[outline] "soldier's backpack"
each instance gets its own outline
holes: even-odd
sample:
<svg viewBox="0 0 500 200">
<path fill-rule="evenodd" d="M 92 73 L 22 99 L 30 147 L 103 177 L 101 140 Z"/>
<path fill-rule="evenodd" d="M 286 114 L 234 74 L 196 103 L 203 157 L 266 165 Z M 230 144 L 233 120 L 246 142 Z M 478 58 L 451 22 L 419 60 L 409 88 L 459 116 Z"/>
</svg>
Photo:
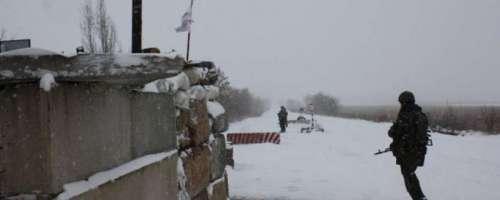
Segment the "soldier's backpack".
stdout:
<svg viewBox="0 0 500 200">
<path fill-rule="evenodd" d="M 433 145 L 429 129 L 428 128 L 428 119 L 426 115 L 426 114 L 421 111 L 418 111 L 418 115 L 417 113 L 418 118 L 416 121 L 417 131 L 421 131 L 418 133 L 420 135 L 419 139 L 422 141 L 418 141 L 422 144 L 426 144 L 427 146 L 431 146 Z"/>
</svg>

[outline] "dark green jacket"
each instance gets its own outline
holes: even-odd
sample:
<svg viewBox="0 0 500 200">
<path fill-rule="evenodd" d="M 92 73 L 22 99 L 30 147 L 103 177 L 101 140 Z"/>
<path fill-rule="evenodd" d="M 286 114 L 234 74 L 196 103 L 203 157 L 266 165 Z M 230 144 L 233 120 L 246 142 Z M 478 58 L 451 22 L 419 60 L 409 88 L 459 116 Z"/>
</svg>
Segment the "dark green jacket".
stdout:
<svg viewBox="0 0 500 200">
<path fill-rule="evenodd" d="M 389 131 L 389 135 L 393 140 L 391 147 L 393 153 L 396 158 L 397 164 L 404 163 L 408 165 L 412 165 L 423 166 L 427 149 L 428 136 L 427 133 L 428 123 L 426 115 L 423 113 L 421 108 L 415 104 L 402 106 L 397 119 L 393 124 Z"/>
</svg>

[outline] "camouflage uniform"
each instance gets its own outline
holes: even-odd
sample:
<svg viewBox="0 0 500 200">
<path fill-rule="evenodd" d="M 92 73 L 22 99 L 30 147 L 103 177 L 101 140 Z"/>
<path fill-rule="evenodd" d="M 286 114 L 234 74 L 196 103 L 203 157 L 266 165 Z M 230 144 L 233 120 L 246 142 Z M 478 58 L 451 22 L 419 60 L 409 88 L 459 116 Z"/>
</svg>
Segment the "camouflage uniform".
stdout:
<svg viewBox="0 0 500 200">
<path fill-rule="evenodd" d="M 426 147 L 428 138 L 427 129 L 428 124 L 427 119 L 420 106 L 416 105 L 414 97 L 411 92 L 405 91 L 400 95 L 399 100 L 401 104 L 401 109 L 396 120 L 389 131 L 389 135 L 393 140 L 391 147 L 393 154 L 396 158 L 396 163 L 400 165 L 406 188 L 413 200 L 422 200 L 426 199 L 421 189 L 418 178 L 415 173 L 417 167 L 424 165 L 425 155 L 427 150 Z"/>
</svg>

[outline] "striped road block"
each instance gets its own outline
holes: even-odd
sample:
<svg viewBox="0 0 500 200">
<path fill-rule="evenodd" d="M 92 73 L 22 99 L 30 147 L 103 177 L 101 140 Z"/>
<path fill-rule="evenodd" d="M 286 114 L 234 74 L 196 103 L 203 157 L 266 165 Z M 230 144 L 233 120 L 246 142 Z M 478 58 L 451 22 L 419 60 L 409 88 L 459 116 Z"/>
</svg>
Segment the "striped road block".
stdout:
<svg viewBox="0 0 500 200">
<path fill-rule="evenodd" d="M 228 141 L 232 142 L 232 144 L 250 144 L 265 143 L 269 143 L 280 144 L 280 134 L 275 132 L 263 132 L 259 133 L 228 133 L 226 136 Z"/>
</svg>

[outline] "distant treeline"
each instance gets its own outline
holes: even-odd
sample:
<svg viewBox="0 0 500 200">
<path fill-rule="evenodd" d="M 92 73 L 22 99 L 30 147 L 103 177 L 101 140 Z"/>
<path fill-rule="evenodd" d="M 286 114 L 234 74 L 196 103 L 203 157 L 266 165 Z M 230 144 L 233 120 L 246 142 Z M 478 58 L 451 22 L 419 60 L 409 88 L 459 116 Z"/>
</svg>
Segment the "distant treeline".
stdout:
<svg viewBox="0 0 500 200">
<path fill-rule="evenodd" d="M 423 106 L 423 110 L 429 118 L 429 126 L 434 131 L 448 134 L 457 135 L 465 131 L 480 131 L 489 134 L 500 134 L 500 106 L 464 106 L 447 105 L 443 106 Z M 395 120 L 400 106 L 342 106 L 335 115 L 340 117 L 361 119 L 378 122 L 391 122 Z"/>
<path fill-rule="evenodd" d="M 218 84 L 220 88 L 220 94 L 217 100 L 225 108 L 227 117 L 229 122 L 233 122 L 242 120 L 246 118 L 259 116 L 270 108 L 270 104 L 268 101 L 261 98 L 251 93 L 249 89 L 246 88 L 242 89 L 235 88 L 231 86 L 226 76 L 222 75 L 222 79 L 220 80 Z"/>
<path fill-rule="evenodd" d="M 286 101 L 285 107 L 289 110 L 295 112 L 309 112 L 309 105 L 312 105 L 314 109 L 313 109 L 315 114 L 325 115 L 330 116 L 334 116 L 337 112 L 339 107 L 339 103 L 338 99 L 331 95 L 326 94 L 322 92 L 317 93 L 305 96 L 302 100 L 290 99 Z"/>
</svg>

